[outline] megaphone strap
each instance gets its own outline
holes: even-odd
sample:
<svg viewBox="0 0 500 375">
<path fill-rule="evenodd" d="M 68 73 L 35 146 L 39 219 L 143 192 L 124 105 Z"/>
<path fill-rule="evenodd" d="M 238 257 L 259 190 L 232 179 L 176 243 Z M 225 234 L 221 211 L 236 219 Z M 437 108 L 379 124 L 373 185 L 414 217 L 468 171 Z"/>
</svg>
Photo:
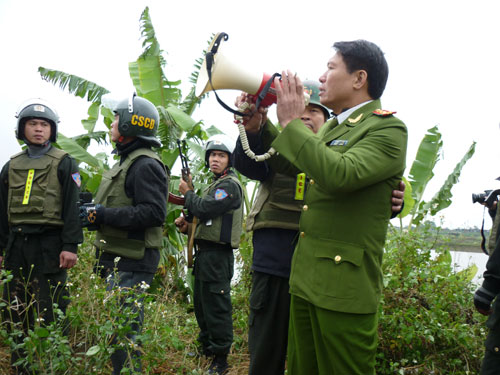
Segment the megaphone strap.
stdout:
<svg viewBox="0 0 500 375">
<path fill-rule="evenodd" d="M 277 73 L 274 73 L 271 78 L 267 81 L 261 92 L 259 94 L 256 103 L 256 108 L 259 108 L 260 104 L 264 99 L 268 93 L 269 90 L 273 82 L 276 77 L 280 77 L 281 79 L 281 74 Z"/>
</svg>

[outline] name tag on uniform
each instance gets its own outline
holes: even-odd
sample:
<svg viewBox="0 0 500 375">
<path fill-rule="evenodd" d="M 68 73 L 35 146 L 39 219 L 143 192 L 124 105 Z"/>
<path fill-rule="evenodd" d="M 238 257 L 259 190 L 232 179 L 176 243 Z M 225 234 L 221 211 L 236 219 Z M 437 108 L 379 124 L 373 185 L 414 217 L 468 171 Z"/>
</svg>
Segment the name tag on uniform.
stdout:
<svg viewBox="0 0 500 375">
<path fill-rule="evenodd" d="M 344 146 L 348 144 L 348 140 L 333 140 L 330 144 L 330 146 Z"/>
</svg>

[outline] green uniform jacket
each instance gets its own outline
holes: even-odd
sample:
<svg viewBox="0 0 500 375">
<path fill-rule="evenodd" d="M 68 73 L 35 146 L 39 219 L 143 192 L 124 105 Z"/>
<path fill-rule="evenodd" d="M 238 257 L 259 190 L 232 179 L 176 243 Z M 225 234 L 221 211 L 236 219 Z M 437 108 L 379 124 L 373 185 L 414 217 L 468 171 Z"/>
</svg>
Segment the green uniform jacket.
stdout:
<svg viewBox="0 0 500 375">
<path fill-rule="evenodd" d="M 311 178 L 308 188 L 300 221 L 300 235 L 293 260 L 290 281 L 290 292 L 321 308 L 348 313 L 376 313 L 382 288 L 381 264 L 388 223 L 391 216 L 391 195 L 401 179 L 405 167 L 407 132 L 405 125 L 391 114 L 384 117 L 375 115 L 373 111 L 380 108 L 380 100 L 375 100 L 354 111 L 346 121 L 332 128 L 337 120 L 329 120 L 316 136 L 298 119 L 290 122 L 280 135 L 273 125 L 266 124 L 262 135 L 264 143 L 271 144 L 283 156 Z M 275 170 L 289 173 L 293 172 L 288 161 L 279 156 L 271 158 L 269 162 Z"/>
</svg>

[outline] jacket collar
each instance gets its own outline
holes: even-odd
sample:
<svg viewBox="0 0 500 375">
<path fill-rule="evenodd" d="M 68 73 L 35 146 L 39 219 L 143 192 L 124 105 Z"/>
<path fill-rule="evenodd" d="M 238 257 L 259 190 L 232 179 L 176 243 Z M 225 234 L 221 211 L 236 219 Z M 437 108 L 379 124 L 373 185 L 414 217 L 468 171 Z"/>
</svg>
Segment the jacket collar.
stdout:
<svg viewBox="0 0 500 375">
<path fill-rule="evenodd" d="M 356 109 L 339 124 L 330 129 L 327 128 L 323 138 L 328 141 L 335 139 L 350 131 L 353 127 L 359 126 L 368 118 L 372 116 L 372 112 L 376 109 L 381 107 L 381 103 L 379 99 L 378 100 L 374 100 Z M 328 126 L 330 122 L 335 120 L 331 120 L 323 126 Z"/>
</svg>

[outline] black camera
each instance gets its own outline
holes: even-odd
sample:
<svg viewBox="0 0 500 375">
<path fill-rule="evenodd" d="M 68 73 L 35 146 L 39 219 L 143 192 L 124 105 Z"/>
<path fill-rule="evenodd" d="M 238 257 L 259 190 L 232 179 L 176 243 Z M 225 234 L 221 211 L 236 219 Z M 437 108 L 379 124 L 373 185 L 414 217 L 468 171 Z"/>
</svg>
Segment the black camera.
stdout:
<svg viewBox="0 0 500 375">
<path fill-rule="evenodd" d="M 88 207 L 95 207 L 93 200 L 92 193 L 88 192 L 79 192 L 79 199 L 77 203 L 80 212 L 80 216 L 82 227 L 86 227 L 90 231 L 94 231 L 100 228 L 96 225 L 90 224 L 87 219 L 88 214 L 87 211 Z"/>
<path fill-rule="evenodd" d="M 485 190 L 484 193 L 474 194 L 472 194 L 472 202 L 475 203 L 485 204 L 488 208 L 491 208 L 492 204 L 496 201 L 498 200 L 498 196 L 500 195 L 500 189 L 496 189 L 498 190 Z"/>
<path fill-rule="evenodd" d="M 91 204 L 92 202 L 93 196 L 92 198 L 92 193 L 88 192 L 80 192 L 79 195 L 79 201 L 78 199 L 77 205 L 78 207 Z"/>
</svg>

